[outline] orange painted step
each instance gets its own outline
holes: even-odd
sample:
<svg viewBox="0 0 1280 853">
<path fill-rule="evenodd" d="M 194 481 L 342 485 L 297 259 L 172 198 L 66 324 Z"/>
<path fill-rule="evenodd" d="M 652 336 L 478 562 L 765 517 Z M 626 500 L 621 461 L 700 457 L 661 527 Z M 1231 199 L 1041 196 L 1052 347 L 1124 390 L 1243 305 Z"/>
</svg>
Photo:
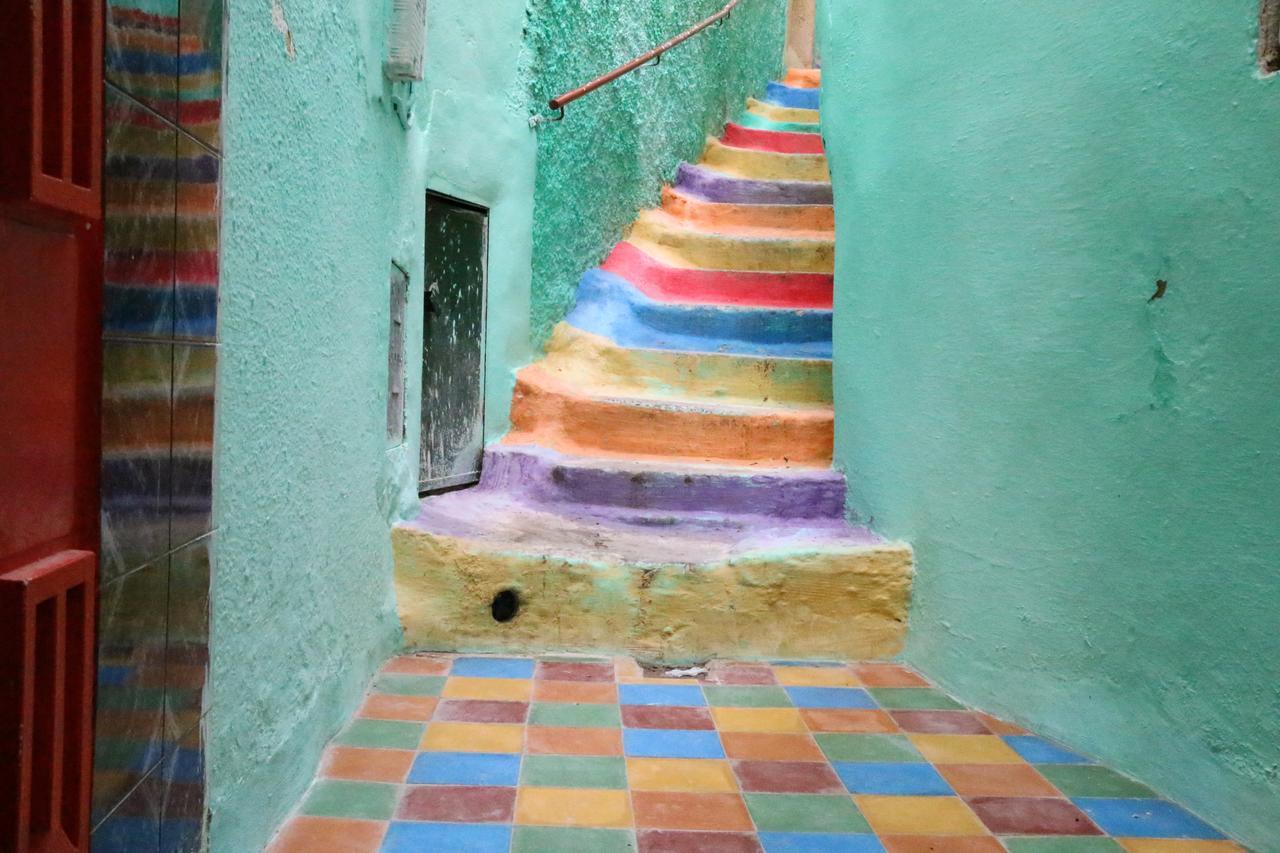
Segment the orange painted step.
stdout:
<svg viewBox="0 0 1280 853">
<path fill-rule="evenodd" d="M 785 85 L 797 88 L 821 88 L 821 69 L 789 68 L 783 81 Z"/>
<path fill-rule="evenodd" d="M 778 204 L 756 205 L 709 202 L 689 195 L 673 187 L 664 187 L 662 197 L 662 209 L 676 217 L 712 230 L 722 227 L 737 227 L 783 229 L 802 231 L 832 231 L 834 227 L 834 208 L 830 205 L 794 205 Z"/>
<path fill-rule="evenodd" d="M 513 427 L 503 443 L 536 445 L 565 453 L 612 458 L 680 460 L 693 463 L 753 465 L 767 468 L 829 466 L 833 441 L 833 413 L 830 406 L 770 407 L 714 404 L 681 400 L 600 396 L 562 382 L 534 364 L 518 373 L 511 415 Z"/>
</svg>

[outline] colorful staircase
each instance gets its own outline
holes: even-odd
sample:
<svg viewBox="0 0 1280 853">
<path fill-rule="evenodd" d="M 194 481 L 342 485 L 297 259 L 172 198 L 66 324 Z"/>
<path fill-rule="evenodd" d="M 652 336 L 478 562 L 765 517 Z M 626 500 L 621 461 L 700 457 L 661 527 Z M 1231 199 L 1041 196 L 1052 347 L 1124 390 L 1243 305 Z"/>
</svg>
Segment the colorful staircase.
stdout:
<svg viewBox="0 0 1280 853">
<path fill-rule="evenodd" d="M 574 309 L 553 333 L 545 358 L 518 373 L 508 436 L 487 450 L 480 485 L 425 500 L 419 517 L 394 529 L 398 602 L 408 647 L 466 651 L 610 651 L 671 663 L 718 656 L 874 658 L 898 652 L 905 632 L 912 567 L 911 550 L 844 520 L 845 478 L 831 469 L 833 414 L 831 395 L 833 232 L 832 192 L 818 128 L 819 72 L 795 69 L 707 146 L 700 164 L 682 164 L 659 209 L 644 211 L 603 263 L 582 276 Z"/>
</svg>

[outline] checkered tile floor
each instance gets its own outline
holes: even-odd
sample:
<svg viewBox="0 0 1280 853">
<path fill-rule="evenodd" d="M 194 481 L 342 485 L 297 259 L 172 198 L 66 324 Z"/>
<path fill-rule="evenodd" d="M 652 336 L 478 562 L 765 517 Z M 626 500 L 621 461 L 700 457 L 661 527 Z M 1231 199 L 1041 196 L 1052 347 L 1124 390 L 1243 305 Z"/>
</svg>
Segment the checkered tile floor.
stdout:
<svg viewBox="0 0 1280 853">
<path fill-rule="evenodd" d="M 318 778 L 270 848 L 273 853 L 407 853 L 515 851 L 530 853 L 861 851 L 991 853 L 1212 853 L 1243 850 L 1202 821 L 1141 785 L 1076 753 L 961 705 L 906 668 L 882 663 L 815 665 L 714 662 L 703 680 L 649 677 L 631 660 L 541 659 L 426 655 L 396 658 L 385 666 L 360 712 L 327 750 Z"/>
</svg>

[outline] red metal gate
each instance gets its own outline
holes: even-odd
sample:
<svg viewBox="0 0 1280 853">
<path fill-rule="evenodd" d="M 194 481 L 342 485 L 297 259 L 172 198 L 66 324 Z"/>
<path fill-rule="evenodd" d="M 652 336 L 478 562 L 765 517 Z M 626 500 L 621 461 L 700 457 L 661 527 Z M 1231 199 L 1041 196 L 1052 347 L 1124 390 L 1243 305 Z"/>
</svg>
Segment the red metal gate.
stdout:
<svg viewBox="0 0 1280 853">
<path fill-rule="evenodd" d="M 6 37 L 0 56 L 0 270 L 0 792 L 0 849 L 34 853 L 88 849 L 96 557 L 98 528 L 102 83 L 102 8 L 97 0 L 0 0 L 0 26 Z"/>
</svg>

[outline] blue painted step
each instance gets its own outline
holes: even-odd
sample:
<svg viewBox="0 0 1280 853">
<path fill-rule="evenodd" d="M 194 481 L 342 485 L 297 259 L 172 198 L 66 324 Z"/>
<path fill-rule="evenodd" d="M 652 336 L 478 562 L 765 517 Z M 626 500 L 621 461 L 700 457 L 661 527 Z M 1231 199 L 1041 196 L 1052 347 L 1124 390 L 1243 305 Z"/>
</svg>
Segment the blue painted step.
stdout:
<svg viewBox="0 0 1280 853">
<path fill-rule="evenodd" d="M 818 89 L 797 88 L 774 82 L 768 84 L 765 100 L 769 103 L 779 106 L 790 108 L 797 108 L 818 110 L 820 102 L 820 94 Z"/>
</svg>

